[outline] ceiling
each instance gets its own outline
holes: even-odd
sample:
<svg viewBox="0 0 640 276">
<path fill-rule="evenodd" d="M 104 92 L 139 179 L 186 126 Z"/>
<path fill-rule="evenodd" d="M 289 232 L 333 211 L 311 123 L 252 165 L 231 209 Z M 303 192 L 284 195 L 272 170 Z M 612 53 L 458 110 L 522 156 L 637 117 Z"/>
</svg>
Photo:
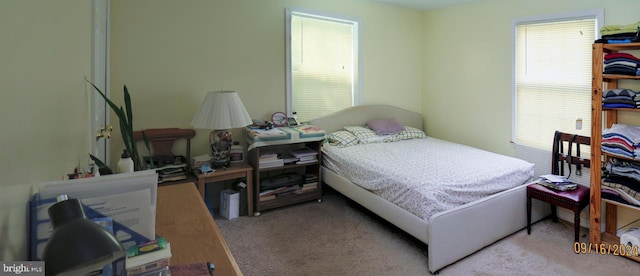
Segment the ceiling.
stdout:
<svg viewBox="0 0 640 276">
<path fill-rule="evenodd" d="M 370 1 L 389 4 L 394 5 L 422 10 L 427 10 L 434 9 L 466 3 L 480 0 L 372 0 Z"/>
</svg>

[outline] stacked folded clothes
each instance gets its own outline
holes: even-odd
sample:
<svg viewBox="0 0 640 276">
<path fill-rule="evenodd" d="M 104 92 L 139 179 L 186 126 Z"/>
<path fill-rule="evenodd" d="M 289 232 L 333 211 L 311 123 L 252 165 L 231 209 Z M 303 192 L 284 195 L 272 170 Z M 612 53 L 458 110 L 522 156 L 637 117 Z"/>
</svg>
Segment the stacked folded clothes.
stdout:
<svg viewBox="0 0 640 276">
<path fill-rule="evenodd" d="M 602 106 L 604 108 L 640 108 L 640 93 L 630 89 L 620 88 L 615 89 L 611 89 L 607 90 L 603 93 Z"/>
<path fill-rule="evenodd" d="M 596 40 L 596 43 L 627 43 L 636 42 L 640 40 L 639 34 L 640 22 L 623 25 L 609 25 L 603 26 L 600 30 L 601 35 L 601 39 Z"/>
<path fill-rule="evenodd" d="M 613 124 L 611 128 L 605 129 L 602 134 L 602 151 L 608 154 L 631 159 L 640 160 L 640 127 L 632 126 L 621 124 Z"/>
<path fill-rule="evenodd" d="M 628 75 L 635 76 L 640 75 L 640 72 L 638 72 L 638 68 L 640 68 L 640 59 L 628 53 L 611 53 L 604 56 L 604 74 L 611 74 Z"/>
<path fill-rule="evenodd" d="M 627 204 L 640 206 L 640 165 L 630 162 L 613 159 L 607 164 L 605 176 L 602 180 L 602 197 L 608 199 Z"/>
</svg>

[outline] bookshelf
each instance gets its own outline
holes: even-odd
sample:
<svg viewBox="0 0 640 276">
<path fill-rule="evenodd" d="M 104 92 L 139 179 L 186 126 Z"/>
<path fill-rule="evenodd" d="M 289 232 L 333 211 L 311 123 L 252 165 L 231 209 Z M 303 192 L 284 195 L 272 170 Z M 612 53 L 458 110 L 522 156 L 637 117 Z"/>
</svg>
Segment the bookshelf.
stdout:
<svg viewBox="0 0 640 276">
<path fill-rule="evenodd" d="M 248 150 L 248 163 L 254 167 L 254 185 L 253 194 L 255 216 L 259 216 L 262 211 L 313 200 L 322 201 L 321 168 L 321 146 L 324 139 L 324 134 L 310 139 L 293 139 L 279 140 L 275 143 L 265 143 L 255 144 Z M 247 143 L 252 144 L 253 140 L 249 139 Z"/>
</svg>

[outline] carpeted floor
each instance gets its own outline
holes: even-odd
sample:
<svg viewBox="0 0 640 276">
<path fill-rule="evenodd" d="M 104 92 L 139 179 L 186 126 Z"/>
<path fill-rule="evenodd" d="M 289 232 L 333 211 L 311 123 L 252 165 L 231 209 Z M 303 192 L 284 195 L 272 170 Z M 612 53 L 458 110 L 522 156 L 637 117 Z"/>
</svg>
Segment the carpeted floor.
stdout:
<svg viewBox="0 0 640 276">
<path fill-rule="evenodd" d="M 314 201 L 262 212 L 258 217 L 241 217 L 230 220 L 215 218 L 217 223 L 235 258 L 244 275 L 428 275 L 427 262 L 427 246 L 386 222 L 334 191 L 328 190 L 322 203 Z M 548 219 L 532 225 L 532 234 L 528 235 L 524 229 L 477 252 L 441 270 L 439 275 L 634 275 L 640 274 L 640 263 L 620 256 L 589 254 L 575 254 L 573 250 L 573 231 L 567 224 L 555 223 Z M 581 241 L 587 242 L 587 229 L 583 229 Z"/>
</svg>

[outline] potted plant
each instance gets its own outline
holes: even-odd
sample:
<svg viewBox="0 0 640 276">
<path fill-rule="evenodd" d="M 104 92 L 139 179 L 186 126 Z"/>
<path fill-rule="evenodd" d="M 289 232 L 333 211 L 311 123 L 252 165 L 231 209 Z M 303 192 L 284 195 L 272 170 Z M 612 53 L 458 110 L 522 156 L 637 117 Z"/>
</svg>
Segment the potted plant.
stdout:
<svg viewBox="0 0 640 276">
<path fill-rule="evenodd" d="M 94 89 L 98 92 L 107 103 L 118 118 L 123 142 L 127 151 L 129 152 L 134 163 L 134 170 L 137 171 L 145 168 L 144 164 L 141 159 L 137 148 L 137 144 L 133 136 L 133 124 L 131 100 L 127 87 L 124 84 L 124 99 L 125 107 L 119 106 L 119 107 L 114 103 L 92 82 L 85 78 L 86 81 L 92 85 Z M 146 148 L 150 153 L 150 146 L 149 141 L 142 129 L 141 131 Z M 91 157 L 95 162 L 97 158 L 91 155 Z M 104 164 L 104 162 L 96 162 L 96 164 Z"/>
</svg>

